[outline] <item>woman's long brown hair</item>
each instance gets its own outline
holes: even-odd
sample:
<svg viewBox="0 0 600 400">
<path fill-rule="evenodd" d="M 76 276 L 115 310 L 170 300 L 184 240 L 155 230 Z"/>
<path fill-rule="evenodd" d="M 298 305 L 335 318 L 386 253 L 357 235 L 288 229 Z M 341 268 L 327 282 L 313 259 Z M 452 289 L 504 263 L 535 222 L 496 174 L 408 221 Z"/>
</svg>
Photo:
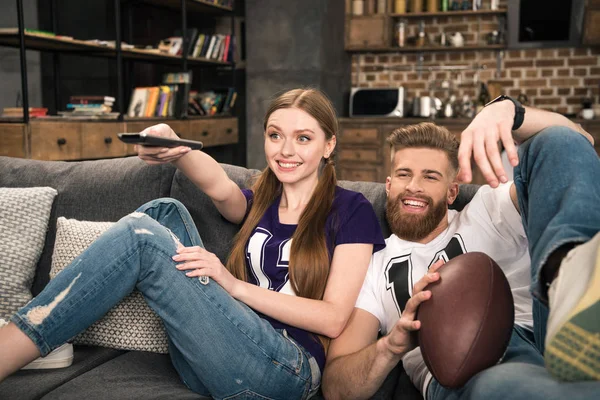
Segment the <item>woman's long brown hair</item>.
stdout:
<svg viewBox="0 0 600 400">
<path fill-rule="evenodd" d="M 337 181 L 333 160 L 335 151 L 324 162 L 317 186 L 299 219 L 297 227 L 292 237 L 292 241 L 289 265 L 289 277 L 291 285 L 297 295 L 306 298 L 321 300 L 325 290 L 331 262 L 326 242 L 325 224 L 333 203 Z M 267 166 L 253 186 L 254 198 L 252 207 L 243 225 L 235 238 L 233 247 L 227 262 L 227 268 L 239 279 L 247 280 L 246 257 L 246 245 L 253 231 L 268 208 L 281 193 L 282 187 L 275 174 Z M 303 110 L 316 119 L 328 140 L 337 134 L 338 126 L 336 113 L 331 103 L 323 93 L 314 89 L 294 89 L 279 96 L 271 104 L 264 118 L 264 126 L 265 132 L 270 115 L 277 110 L 287 108 L 297 108 Z"/>
</svg>

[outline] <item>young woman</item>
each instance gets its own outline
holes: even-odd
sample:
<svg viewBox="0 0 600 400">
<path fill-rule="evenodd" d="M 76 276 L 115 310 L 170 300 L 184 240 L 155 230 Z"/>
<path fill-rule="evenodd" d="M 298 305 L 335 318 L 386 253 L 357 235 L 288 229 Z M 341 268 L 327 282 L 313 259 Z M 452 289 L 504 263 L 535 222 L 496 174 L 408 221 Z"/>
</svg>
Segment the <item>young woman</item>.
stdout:
<svg viewBox="0 0 600 400">
<path fill-rule="evenodd" d="M 0 330 L 0 380 L 41 355 L 46 355 L 100 318 L 134 288 L 141 291 L 150 305 L 164 322 L 169 339 L 171 361 L 185 384 L 197 393 L 223 399 L 256 394 L 265 398 L 307 399 L 318 390 L 328 339 L 339 335 L 348 321 L 368 267 L 371 254 L 385 245 L 372 205 L 360 194 L 337 187 L 332 159 L 336 143 L 337 119 L 331 103 L 317 90 L 296 89 L 283 94 L 273 101 L 264 119 L 266 168 L 250 190 L 240 190 L 214 159 L 202 152 L 180 147 L 174 149 L 138 148 L 139 156 L 149 164 L 171 162 L 212 199 L 219 212 L 232 223 L 242 223 L 225 268 L 216 256 L 205 249 L 189 214 L 182 204 L 172 199 L 156 199 L 120 220 L 47 285 L 45 290 L 12 318 L 12 322 Z M 162 124 L 146 129 L 154 135 L 177 137 L 167 125 Z"/>
</svg>

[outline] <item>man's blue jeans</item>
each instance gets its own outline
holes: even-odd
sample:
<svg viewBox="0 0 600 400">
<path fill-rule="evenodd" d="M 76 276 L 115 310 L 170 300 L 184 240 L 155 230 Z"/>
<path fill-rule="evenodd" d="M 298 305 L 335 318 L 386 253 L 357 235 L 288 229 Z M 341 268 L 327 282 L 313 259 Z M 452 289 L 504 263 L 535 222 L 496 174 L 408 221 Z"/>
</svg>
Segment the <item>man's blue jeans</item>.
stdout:
<svg viewBox="0 0 600 400">
<path fill-rule="evenodd" d="M 531 261 L 534 331 L 515 326 L 506 354 L 501 363 L 478 374 L 459 390 L 451 390 L 444 388 L 433 379 L 426 394 L 428 399 L 438 399 L 481 398 L 486 400 L 503 399 L 595 399 L 600 395 L 600 382 L 561 383 L 550 376 L 544 366 L 543 351 L 548 311 L 541 298 L 540 269 L 554 250 L 567 243 L 581 243 L 590 240 L 600 229 L 600 159 L 589 141 L 579 133 L 563 127 L 554 127 L 546 129 L 519 146 L 519 165 L 515 168 L 514 177 L 523 224 L 528 238 Z"/>
<path fill-rule="evenodd" d="M 196 393 L 220 399 L 254 398 L 279 399 L 306 399 L 316 392 L 320 383 L 320 374 L 318 366 L 312 357 L 283 331 L 276 330 L 247 306 L 231 297 L 220 285 L 211 280 L 203 285 L 198 278 L 191 278 L 175 268 L 177 263 L 170 258 L 175 255 L 179 242 L 185 246 L 203 246 L 190 214 L 181 203 L 172 199 L 160 199 L 148 203 L 115 224 L 51 281 L 39 295 L 13 317 L 12 321 L 31 338 L 43 355 L 75 336 L 101 317 L 135 288 L 142 293 L 150 306 L 163 320 L 169 339 L 169 350 L 173 365 L 186 385 Z"/>
</svg>

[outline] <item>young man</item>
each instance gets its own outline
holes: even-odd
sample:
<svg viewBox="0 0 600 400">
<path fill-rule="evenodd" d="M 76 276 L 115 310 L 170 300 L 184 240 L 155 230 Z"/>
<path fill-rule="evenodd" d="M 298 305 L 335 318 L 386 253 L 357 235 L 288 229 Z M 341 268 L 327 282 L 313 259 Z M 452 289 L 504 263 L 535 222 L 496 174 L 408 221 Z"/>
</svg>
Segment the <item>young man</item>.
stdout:
<svg viewBox="0 0 600 400">
<path fill-rule="evenodd" d="M 462 135 L 460 146 L 448 131 L 433 124 L 424 124 L 398 129 L 387 138 L 392 150 L 392 171 L 386 182 L 388 198 L 387 218 L 393 234 L 386 242 L 387 247 L 374 255 L 354 312 L 343 333 L 330 343 L 322 390 L 328 399 L 368 398 L 375 393 L 390 371 L 402 360 L 406 371 L 425 398 L 545 399 L 592 398 L 600 392 L 600 256 L 600 161 L 593 147 L 593 138 L 579 127 L 560 115 L 531 108 L 524 109 L 512 99 L 502 96 L 479 113 Z M 418 305 L 431 297 L 426 285 L 437 280 L 443 261 L 473 250 L 485 252 L 501 266 L 509 281 L 515 302 L 515 325 L 509 347 L 501 363 L 476 375 L 462 389 L 452 390 L 440 386 L 427 370 L 419 350 L 411 341 L 411 332 L 420 329 L 420 322 L 414 319 Z M 467 207 L 461 212 L 447 210 L 458 194 L 458 180 L 470 181 L 470 161 L 472 154 L 489 184 L 482 186 Z M 514 168 L 514 183 L 508 183 L 497 146 L 500 139 Z M 520 144 L 518 157 L 513 140 Z M 550 313 L 546 322 L 548 302 Z"/>
</svg>

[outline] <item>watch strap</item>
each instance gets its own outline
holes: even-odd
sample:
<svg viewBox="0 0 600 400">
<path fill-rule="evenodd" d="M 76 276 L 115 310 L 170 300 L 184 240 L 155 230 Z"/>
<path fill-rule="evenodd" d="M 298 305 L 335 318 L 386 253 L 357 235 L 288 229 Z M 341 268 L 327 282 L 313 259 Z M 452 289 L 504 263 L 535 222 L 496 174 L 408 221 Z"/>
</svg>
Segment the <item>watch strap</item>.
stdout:
<svg viewBox="0 0 600 400">
<path fill-rule="evenodd" d="M 514 131 L 520 128 L 524 121 L 525 109 L 520 102 L 506 95 L 500 95 L 485 105 L 486 107 L 492 104 L 500 101 L 509 100 L 514 104 L 515 108 L 515 112 L 512 129 Z"/>
</svg>

